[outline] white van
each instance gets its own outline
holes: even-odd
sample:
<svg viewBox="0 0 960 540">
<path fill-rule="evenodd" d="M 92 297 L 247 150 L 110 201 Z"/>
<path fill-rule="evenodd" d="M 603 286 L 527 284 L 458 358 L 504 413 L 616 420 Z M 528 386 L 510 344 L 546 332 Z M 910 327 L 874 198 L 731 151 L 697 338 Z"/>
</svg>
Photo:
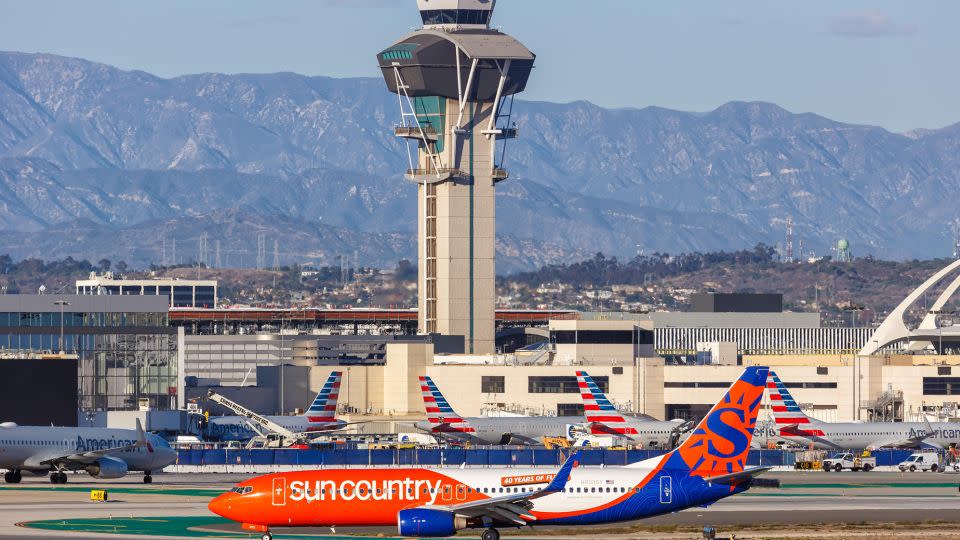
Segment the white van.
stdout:
<svg viewBox="0 0 960 540">
<path fill-rule="evenodd" d="M 930 452 L 931 453 L 915 453 L 911 455 L 897 466 L 901 472 L 907 471 L 914 472 L 918 470 L 936 472 L 940 470 L 940 460 L 938 454 Z"/>
</svg>

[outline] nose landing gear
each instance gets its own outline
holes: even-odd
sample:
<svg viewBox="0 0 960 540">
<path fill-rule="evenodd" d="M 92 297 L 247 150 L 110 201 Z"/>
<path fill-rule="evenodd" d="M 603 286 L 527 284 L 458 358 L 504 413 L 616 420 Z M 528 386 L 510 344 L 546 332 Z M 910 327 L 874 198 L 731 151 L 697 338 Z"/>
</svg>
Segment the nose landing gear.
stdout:
<svg viewBox="0 0 960 540">
<path fill-rule="evenodd" d="M 152 483 L 153 479 L 152 478 L 151 471 L 146 471 L 143 478 L 143 483 L 148 484 Z"/>
<path fill-rule="evenodd" d="M 6 483 L 20 483 L 22 479 L 22 475 L 21 471 L 17 470 L 10 470 L 5 473 L 4 479 Z"/>
<path fill-rule="evenodd" d="M 50 474 L 50 482 L 54 484 L 66 484 L 68 479 L 66 473 L 59 471 L 55 471 Z"/>
</svg>

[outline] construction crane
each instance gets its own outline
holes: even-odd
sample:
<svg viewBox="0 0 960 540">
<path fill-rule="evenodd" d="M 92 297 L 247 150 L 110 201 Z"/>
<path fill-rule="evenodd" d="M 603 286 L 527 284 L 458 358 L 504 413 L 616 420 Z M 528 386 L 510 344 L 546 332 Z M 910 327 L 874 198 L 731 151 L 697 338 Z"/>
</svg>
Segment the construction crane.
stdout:
<svg viewBox="0 0 960 540">
<path fill-rule="evenodd" d="M 239 416 L 245 418 L 252 429 L 260 434 L 260 440 L 277 441 L 279 446 L 298 444 L 302 444 L 307 437 L 303 434 L 294 432 L 273 421 L 268 418 L 249 409 L 212 390 L 208 390 L 208 399 L 230 410 Z M 256 438 L 250 442 L 255 443 Z"/>
</svg>

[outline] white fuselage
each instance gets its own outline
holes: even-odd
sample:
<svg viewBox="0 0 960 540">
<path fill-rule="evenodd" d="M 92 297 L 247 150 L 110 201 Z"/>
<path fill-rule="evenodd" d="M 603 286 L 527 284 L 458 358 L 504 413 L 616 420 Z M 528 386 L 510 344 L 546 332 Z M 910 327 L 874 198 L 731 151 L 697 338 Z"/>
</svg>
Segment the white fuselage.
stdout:
<svg viewBox="0 0 960 540">
<path fill-rule="evenodd" d="M 119 429 L 31 426 L 0 427 L 0 468 L 39 471 L 47 471 L 56 468 L 46 461 L 87 452 L 131 445 L 137 443 L 137 433 L 133 430 Z M 177 455 L 162 438 L 152 434 L 146 434 L 147 440 L 154 450 L 143 447 L 121 452 L 110 453 L 109 457 L 122 460 L 127 463 L 128 470 L 143 471 L 157 471 L 175 462 Z"/>
<path fill-rule="evenodd" d="M 891 447 L 917 447 L 926 444 L 946 448 L 952 443 L 960 445 L 960 423 L 930 423 L 934 435 L 922 438 L 928 431 L 927 423 L 913 422 L 909 423 L 893 422 L 858 422 L 838 423 L 814 422 L 809 424 L 801 424 L 798 429 L 804 431 L 819 431 L 823 434 L 795 436 L 782 434 L 781 437 L 799 445 L 819 449 L 860 451 L 868 448 Z M 914 439 L 923 439 L 918 445 L 903 444 Z"/>
</svg>

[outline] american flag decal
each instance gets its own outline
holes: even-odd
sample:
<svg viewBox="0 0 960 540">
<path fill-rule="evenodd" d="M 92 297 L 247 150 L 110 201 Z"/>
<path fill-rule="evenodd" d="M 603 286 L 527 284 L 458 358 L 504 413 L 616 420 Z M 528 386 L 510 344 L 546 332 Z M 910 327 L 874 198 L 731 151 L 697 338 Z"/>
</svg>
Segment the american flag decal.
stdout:
<svg viewBox="0 0 960 540">
<path fill-rule="evenodd" d="M 771 409 L 775 424 L 780 427 L 779 431 L 782 436 L 801 436 L 805 435 L 816 436 L 824 436 L 824 432 L 819 429 L 811 429 L 812 419 L 803 412 L 784 384 L 774 372 L 770 371 L 767 377 L 766 387 L 771 404 Z"/>
<path fill-rule="evenodd" d="M 338 371 L 334 371 L 330 375 L 306 413 L 307 420 L 312 424 L 330 424 L 336 422 L 336 415 L 337 405 L 341 383 L 342 372 Z"/>
<path fill-rule="evenodd" d="M 475 429 L 464 419 L 455 412 L 432 379 L 427 376 L 420 376 L 421 390 L 428 421 L 434 431 L 442 433 L 447 432 L 474 433 Z"/>
<path fill-rule="evenodd" d="M 596 434 L 608 434 L 612 432 L 625 435 L 637 435 L 638 431 L 632 427 L 628 427 L 627 421 L 607 398 L 593 379 L 584 371 L 577 371 L 578 385 L 584 405 L 584 409 L 587 422 L 594 424 L 601 424 L 609 429 L 595 425 L 591 427 L 591 433 Z"/>
</svg>

